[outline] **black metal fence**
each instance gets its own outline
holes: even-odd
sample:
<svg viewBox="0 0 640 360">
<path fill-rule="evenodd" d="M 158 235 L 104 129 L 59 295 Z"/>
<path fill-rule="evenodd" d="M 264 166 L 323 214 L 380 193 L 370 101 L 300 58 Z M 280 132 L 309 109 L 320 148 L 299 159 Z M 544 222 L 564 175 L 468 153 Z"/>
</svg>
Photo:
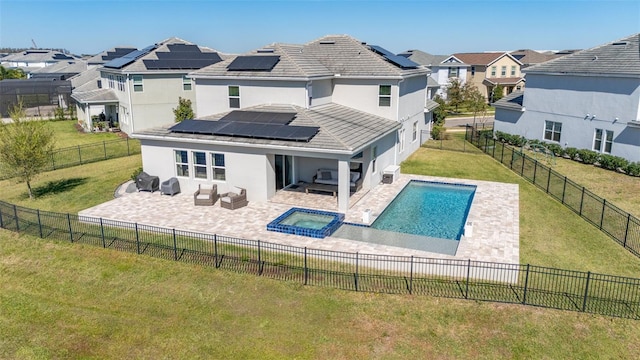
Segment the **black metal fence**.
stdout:
<svg viewBox="0 0 640 360">
<path fill-rule="evenodd" d="M 50 155 L 50 163 L 43 171 L 48 171 L 90 163 L 105 160 L 133 155 L 141 153 L 141 146 L 138 140 L 126 138 L 118 139 L 58 149 L 54 150 Z M 0 180 L 8 179 L 9 176 L 2 174 Z"/>
<path fill-rule="evenodd" d="M 0 201 L 0 228 L 44 238 L 85 244 L 177 261 L 199 264 L 283 280 L 300 282 L 305 285 L 323 286 L 355 291 L 425 295 L 529 305 L 635 319 L 640 319 L 640 279 L 528 265 L 483 262 L 467 260 L 452 260 L 405 256 L 380 255 L 331 251 L 282 245 L 256 240 L 248 240 L 212 234 L 204 234 L 152 226 L 29 209 Z"/>
<path fill-rule="evenodd" d="M 623 210 L 561 174 L 528 155 L 521 150 L 495 140 L 490 132 L 485 132 L 472 127 L 467 127 L 466 138 L 478 148 L 553 197 L 598 228 L 636 256 L 640 257 L 640 219 Z"/>
</svg>

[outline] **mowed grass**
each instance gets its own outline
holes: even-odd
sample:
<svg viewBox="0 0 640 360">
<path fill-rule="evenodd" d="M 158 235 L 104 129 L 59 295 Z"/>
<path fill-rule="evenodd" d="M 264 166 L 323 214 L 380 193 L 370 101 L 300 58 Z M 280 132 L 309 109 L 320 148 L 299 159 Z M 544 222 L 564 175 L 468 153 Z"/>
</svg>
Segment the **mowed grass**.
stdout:
<svg viewBox="0 0 640 360">
<path fill-rule="evenodd" d="M 29 199 L 26 183 L 20 183 L 15 179 L 11 179 L 0 181 L 0 200 L 30 208 L 65 213 L 76 213 L 83 209 L 103 203 L 113 198 L 116 187 L 129 179 L 134 170 L 141 166 L 141 154 L 114 159 L 42 173 L 31 183 L 36 199 Z"/>
<path fill-rule="evenodd" d="M 638 277 L 640 273 L 640 260 L 595 227 L 581 218 L 572 211 L 487 155 L 421 148 L 406 160 L 402 165 L 402 172 L 424 175 L 493 181 L 519 184 L 520 218 L 520 263 L 544 266 L 633 277 Z"/>
<path fill-rule="evenodd" d="M 104 141 L 116 140 L 120 137 L 115 133 L 107 132 L 85 133 L 78 132 L 74 125 L 78 122 L 75 120 L 66 120 L 62 121 L 46 121 L 47 126 L 54 131 L 55 141 L 55 148 L 62 148 L 87 144 L 100 143 Z"/>
<path fill-rule="evenodd" d="M 634 359 L 640 357 L 640 322 L 573 312 L 431 297 L 361 293 L 314 287 L 209 268 L 62 242 L 45 241 L 0 230 L 0 359 L 35 359 L 66 358 L 109 359 L 207 358 L 226 359 L 497 359 L 529 358 L 544 359 Z"/>
</svg>

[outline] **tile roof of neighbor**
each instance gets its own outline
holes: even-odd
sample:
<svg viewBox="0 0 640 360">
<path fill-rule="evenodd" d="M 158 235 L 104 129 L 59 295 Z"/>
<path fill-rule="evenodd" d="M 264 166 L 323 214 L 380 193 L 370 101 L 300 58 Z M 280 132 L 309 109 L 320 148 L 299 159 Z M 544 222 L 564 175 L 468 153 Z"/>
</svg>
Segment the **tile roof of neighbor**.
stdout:
<svg viewBox="0 0 640 360">
<path fill-rule="evenodd" d="M 83 60 L 66 60 L 41 68 L 35 69 L 30 72 L 33 74 L 62 73 L 81 73 L 87 69 L 87 63 Z"/>
<path fill-rule="evenodd" d="M 541 53 L 534 50 L 528 49 L 521 50 L 516 50 L 509 53 L 518 60 L 525 65 L 531 65 L 545 62 L 561 56 L 557 54 L 551 53 L 552 54 L 546 53 Z"/>
<path fill-rule="evenodd" d="M 594 74 L 606 74 L 638 77 L 640 74 L 640 33 L 624 38 L 594 47 L 594 48 L 583 50 L 554 59 L 547 62 L 529 67 L 525 71 L 529 73 L 581 74 L 585 75 Z"/>
<path fill-rule="evenodd" d="M 500 108 L 521 111 L 523 108 L 523 103 L 524 91 L 515 91 L 492 104 L 496 107 Z"/>
<path fill-rule="evenodd" d="M 262 48 L 243 55 L 256 55 L 267 49 L 272 49 L 274 53 L 265 53 L 264 55 L 280 55 L 280 60 L 271 70 L 253 71 L 231 71 L 226 68 L 234 59 L 230 59 L 190 73 L 194 77 L 233 77 L 298 78 L 305 79 L 317 77 L 341 76 L 346 77 L 394 77 L 399 78 L 416 74 L 422 75 L 428 73 L 428 69 L 421 67 L 413 69 L 403 69 L 389 62 L 382 56 L 374 52 L 365 44 L 347 35 L 329 35 L 302 45 L 281 44 L 277 43 L 266 46 Z"/>
<path fill-rule="evenodd" d="M 263 105 L 242 109 L 246 111 L 285 112 L 295 112 L 296 116 L 290 125 L 320 127 L 319 132 L 308 142 L 302 142 L 226 136 L 177 133 L 173 133 L 168 130 L 169 126 L 158 128 L 142 130 L 133 134 L 134 138 L 153 138 L 158 137 L 180 141 L 191 141 L 196 140 L 214 142 L 234 143 L 240 146 L 249 144 L 254 145 L 297 148 L 303 150 L 333 151 L 348 154 L 352 154 L 373 141 L 400 128 L 401 123 L 333 103 L 329 103 L 307 109 L 292 105 Z M 204 117 L 198 120 L 219 120 L 229 112 Z"/>
<path fill-rule="evenodd" d="M 10 54 L 0 59 L 3 62 L 54 62 L 60 61 L 71 60 L 77 59 L 74 55 L 68 54 L 64 54 L 58 51 L 50 50 L 33 49 L 31 50 L 26 50 L 21 52 Z"/>
<path fill-rule="evenodd" d="M 445 66 L 451 66 L 468 67 L 468 64 L 464 63 L 444 63 L 442 62 L 450 58 L 455 55 L 434 55 L 418 50 L 409 50 L 405 52 L 398 55 L 403 56 L 417 63 L 423 65 L 430 67 Z"/>
<path fill-rule="evenodd" d="M 115 57 L 109 56 L 115 53 L 126 54 L 131 52 L 137 50 L 136 48 L 127 46 L 119 46 L 106 50 L 87 59 L 86 60 L 88 64 L 103 64 L 113 59 Z"/>
<path fill-rule="evenodd" d="M 504 52 L 490 52 L 484 53 L 457 53 L 452 55 L 454 56 L 462 61 L 467 64 L 472 65 L 489 65 L 494 62 L 508 53 Z"/>
<path fill-rule="evenodd" d="M 123 73 L 187 73 L 194 70 L 156 70 L 147 69 L 144 63 L 144 60 L 158 60 L 157 52 L 169 52 L 169 45 L 177 44 L 196 45 L 188 41 L 176 37 L 172 37 L 157 43 L 155 48 L 145 55 L 137 59 L 133 62 L 119 69 L 107 68 L 103 68 L 103 70 L 112 72 Z M 223 60 L 228 57 L 228 55 L 222 54 L 213 49 L 206 47 L 198 46 L 201 52 L 210 53 L 217 53 Z"/>
<path fill-rule="evenodd" d="M 74 93 L 77 92 L 87 91 L 94 90 L 98 89 L 97 80 L 100 79 L 100 72 L 98 68 L 90 68 L 68 79 L 71 81 L 72 86 Z"/>
</svg>

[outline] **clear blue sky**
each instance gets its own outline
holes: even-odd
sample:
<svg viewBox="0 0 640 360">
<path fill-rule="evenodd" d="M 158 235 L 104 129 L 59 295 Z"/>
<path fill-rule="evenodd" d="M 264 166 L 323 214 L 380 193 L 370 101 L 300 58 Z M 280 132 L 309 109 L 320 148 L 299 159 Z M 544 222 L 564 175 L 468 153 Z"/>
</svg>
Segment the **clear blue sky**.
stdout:
<svg viewBox="0 0 640 360">
<path fill-rule="evenodd" d="M 600 1 L 588 0 L 528 1 L 524 0 L 494 1 L 467 0 L 379 1 L 320 1 L 298 0 L 279 1 L 159 0 L 54 0 L 42 1 L 20 0 L 0 0 L 0 47 L 31 47 L 32 38 L 41 48 L 65 48 L 76 54 L 92 54 L 117 46 L 126 45 L 142 48 L 173 36 L 229 53 L 242 53 L 273 42 L 292 43 L 305 43 L 327 34 L 348 34 L 367 43 L 380 45 L 394 52 L 417 49 L 436 54 L 495 50 L 536 49 L 565 49 L 588 48 L 640 32 L 640 0 L 616 0 Z"/>
</svg>

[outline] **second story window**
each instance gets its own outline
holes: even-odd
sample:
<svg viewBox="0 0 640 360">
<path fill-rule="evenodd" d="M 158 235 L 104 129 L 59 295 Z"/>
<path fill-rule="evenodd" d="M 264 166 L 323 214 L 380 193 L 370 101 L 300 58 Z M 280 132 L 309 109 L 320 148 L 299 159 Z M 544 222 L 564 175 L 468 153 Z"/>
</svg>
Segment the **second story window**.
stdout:
<svg viewBox="0 0 640 360">
<path fill-rule="evenodd" d="M 228 88 L 229 100 L 229 107 L 232 108 L 240 108 L 240 101 L 239 86 L 229 86 Z"/>
<path fill-rule="evenodd" d="M 496 75 L 497 68 L 496 66 L 492 66 L 491 69 L 491 77 L 495 77 Z"/>
<path fill-rule="evenodd" d="M 448 70 L 448 77 L 450 78 L 454 77 L 458 77 L 458 68 L 456 67 L 449 67 Z"/>
<path fill-rule="evenodd" d="M 187 75 L 183 76 L 183 89 L 184 91 L 188 91 L 192 90 L 192 80 L 188 77 L 186 76 Z"/>
<path fill-rule="evenodd" d="M 516 66 L 511 66 L 511 76 L 514 77 L 516 76 Z"/>
<path fill-rule="evenodd" d="M 390 107 L 391 105 L 391 85 L 380 85 L 379 88 L 379 106 L 384 107 Z"/>
<path fill-rule="evenodd" d="M 135 92 L 142 92 L 143 90 L 143 79 L 142 75 L 134 75 L 132 76 L 133 82 L 133 87 Z"/>
<path fill-rule="evenodd" d="M 506 71 L 507 67 L 506 66 L 502 66 L 501 69 L 501 77 L 505 77 L 506 75 Z"/>
</svg>

